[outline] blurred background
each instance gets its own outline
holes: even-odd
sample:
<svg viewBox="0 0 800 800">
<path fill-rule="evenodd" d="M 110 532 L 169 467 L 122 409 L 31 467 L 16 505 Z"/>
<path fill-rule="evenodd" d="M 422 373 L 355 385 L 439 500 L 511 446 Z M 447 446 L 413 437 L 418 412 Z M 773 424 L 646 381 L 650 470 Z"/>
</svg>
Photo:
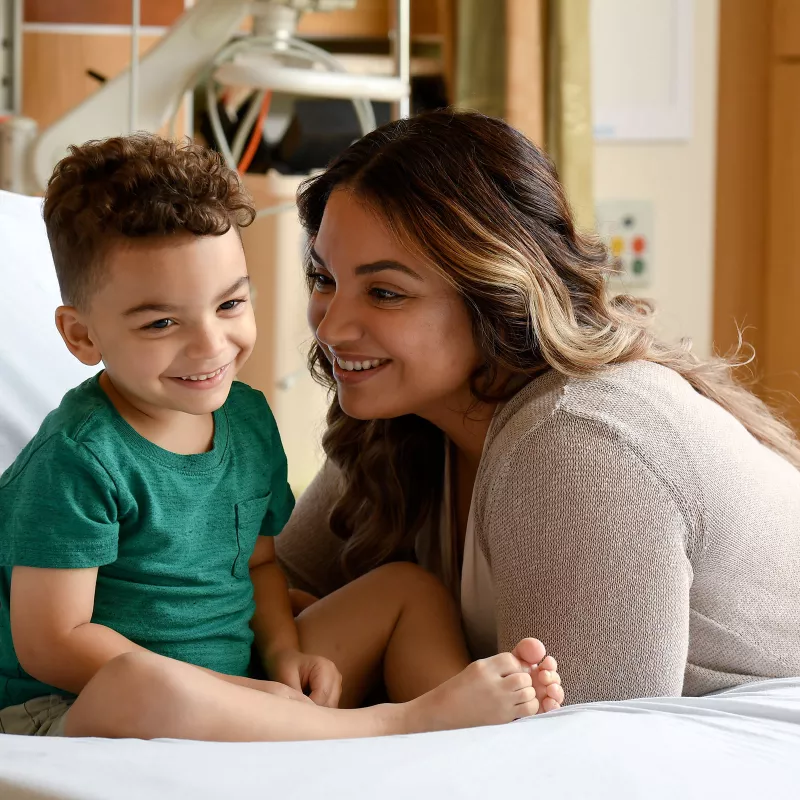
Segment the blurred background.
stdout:
<svg viewBox="0 0 800 800">
<path fill-rule="evenodd" d="M 316 472 L 326 397 L 304 371 L 308 340 L 301 262 L 303 242 L 292 200 L 298 184 L 363 132 L 396 116 L 452 104 L 503 117 L 548 151 L 556 163 L 582 227 L 599 230 L 621 263 L 613 288 L 652 298 L 660 309 L 660 333 L 671 339 L 690 337 L 699 356 L 729 351 L 738 343 L 738 324 L 758 354 L 752 368 L 759 390 L 800 429 L 800 335 L 796 324 L 800 301 L 800 0 L 208 0 L 0 0 L 0 189 L 36 195 L 68 144 L 142 128 L 196 138 L 220 150 L 243 174 L 262 214 L 243 237 L 255 288 L 260 342 L 242 378 L 265 392 L 275 412 L 289 458 L 291 483 L 300 492 Z"/>
</svg>

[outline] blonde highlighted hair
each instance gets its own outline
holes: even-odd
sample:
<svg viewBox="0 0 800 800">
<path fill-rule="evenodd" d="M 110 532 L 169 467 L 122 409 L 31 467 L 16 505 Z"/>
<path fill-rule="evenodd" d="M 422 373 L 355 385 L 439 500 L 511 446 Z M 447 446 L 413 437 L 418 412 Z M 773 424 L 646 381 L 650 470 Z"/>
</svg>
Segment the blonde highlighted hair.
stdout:
<svg viewBox="0 0 800 800">
<path fill-rule="evenodd" d="M 800 447 L 792 430 L 734 377 L 737 358 L 698 359 L 687 340 L 673 346 L 659 340 L 652 332 L 653 308 L 647 301 L 629 296 L 612 296 L 606 283 L 615 266 L 599 238 L 578 231 L 554 167 L 542 151 L 504 122 L 477 114 L 447 110 L 389 123 L 350 146 L 320 175 L 306 181 L 299 194 L 300 217 L 312 243 L 319 229 L 328 198 L 336 188 L 347 187 L 381 216 L 400 241 L 440 271 L 461 296 L 471 315 L 474 338 L 484 362 L 471 377 L 472 393 L 480 400 L 502 399 L 492 392 L 500 372 L 532 378 L 551 368 L 573 377 L 593 376 L 612 365 L 638 360 L 654 361 L 679 373 L 699 392 L 735 416 L 761 442 L 800 469 Z M 317 344 L 312 345 L 309 365 L 317 379 L 333 391 L 323 449 L 343 474 L 345 488 L 329 519 L 333 531 L 344 540 L 343 567 L 353 577 L 386 561 L 408 555 L 419 528 L 438 507 L 443 485 L 443 433 L 429 423 L 415 416 L 365 422 L 347 417 L 338 405 L 330 363 Z"/>
</svg>

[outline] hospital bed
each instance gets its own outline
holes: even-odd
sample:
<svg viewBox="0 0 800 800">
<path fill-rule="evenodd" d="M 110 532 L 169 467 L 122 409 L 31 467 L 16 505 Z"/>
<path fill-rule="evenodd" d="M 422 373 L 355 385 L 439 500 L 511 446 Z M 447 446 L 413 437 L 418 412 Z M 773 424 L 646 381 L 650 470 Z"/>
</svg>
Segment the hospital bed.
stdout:
<svg viewBox="0 0 800 800">
<path fill-rule="evenodd" d="M 760 682 L 707 698 L 666 698 L 577 706 L 507 726 L 432 734 L 353 741 L 264 744 L 234 744 L 49 739 L 0 735 L 0 800 L 212 799 L 227 797 L 325 798 L 330 800 L 460 798 L 524 797 L 675 800 L 757 798 L 800 798 L 800 679 Z M 4 168 L 21 192 L 40 192 L 52 167 L 71 143 L 125 132 L 130 126 L 155 130 L 171 119 L 184 92 L 209 71 L 218 82 L 353 98 L 363 130 L 370 126 L 368 99 L 393 100 L 401 116 L 408 105 L 407 49 L 397 48 L 397 75 L 391 79 L 352 80 L 316 53 L 329 76 L 311 85 L 289 59 L 264 58 L 264 51 L 286 39 L 292 19 L 274 5 L 330 7 L 349 0 L 285 0 L 252 4 L 239 0 L 200 0 L 162 43 L 130 71 L 110 82 L 70 114 L 43 132 L 12 122 L 0 147 L 0 176 Z M 9 465 L 66 391 L 93 373 L 69 355 L 53 325 L 53 312 L 60 299 L 38 199 L 0 192 L 0 472 Z M 225 48 L 244 11 L 261 8 L 261 45 Z M 401 45 L 408 28 L 408 0 L 398 2 Z M 235 162 L 233 149 L 225 157 Z"/>
<path fill-rule="evenodd" d="M 459 798 L 466 800 L 516 797 L 683 800 L 719 798 L 787 800 L 800 798 L 800 679 L 796 680 L 763 681 L 707 698 L 663 698 L 579 706 L 505 726 L 442 733 L 352 741 L 262 744 L 219 744 L 178 741 L 72 740 L 0 735 L 0 800 L 165 800 L 269 797 L 337 800 Z M 92 373 L 68 354 L 55 329 L 52 314 L 60 299 L 41 214 L 41 200 L 0 191 L 0 401 L 0 471 L 6 468 L 66 390 Z"/>
</svg>

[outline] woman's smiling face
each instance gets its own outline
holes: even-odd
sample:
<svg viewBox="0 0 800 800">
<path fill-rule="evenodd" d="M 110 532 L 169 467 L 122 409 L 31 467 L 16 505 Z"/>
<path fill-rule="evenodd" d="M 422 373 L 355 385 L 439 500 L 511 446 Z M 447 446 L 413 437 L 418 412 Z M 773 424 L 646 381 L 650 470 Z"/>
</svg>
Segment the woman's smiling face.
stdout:
<svg viewBox="0 0 800 800">
<path fill-rule="evenodd" d="M 340 404 L 345 414 L 358 419 L 385 419 L 414 414 L 433 421 L 454 410 L 462 409 L 470 397 L 469 379 L 481 360 L 473 339 L 471 319 L 462 298 L 440 273 L 407 250 L 390 232 L 383 220 L 348 188 L 335 189 L 328 200 L 311 255 L 312 289 L 307 315 L 312 330 L 332 364 Z"/>
</svg>

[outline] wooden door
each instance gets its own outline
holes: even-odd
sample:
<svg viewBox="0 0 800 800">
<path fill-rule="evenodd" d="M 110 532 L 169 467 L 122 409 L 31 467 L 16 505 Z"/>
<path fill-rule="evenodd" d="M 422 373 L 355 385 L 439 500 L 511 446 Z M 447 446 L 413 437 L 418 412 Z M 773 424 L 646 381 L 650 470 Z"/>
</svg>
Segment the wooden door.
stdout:
<svg viewBox="0 0 800 800">
<path fill-rule="evenodd" d="M 756 348 L 755 373 L 758 391 L 800 431 L 800 2 L 796 0 L 724 0 L 720 5 L 720 65 L 714 337 L 716 348 L 723 353 L 736 345 L 736 324 L 745 327 L 745 340 Z"/>
</svg>

